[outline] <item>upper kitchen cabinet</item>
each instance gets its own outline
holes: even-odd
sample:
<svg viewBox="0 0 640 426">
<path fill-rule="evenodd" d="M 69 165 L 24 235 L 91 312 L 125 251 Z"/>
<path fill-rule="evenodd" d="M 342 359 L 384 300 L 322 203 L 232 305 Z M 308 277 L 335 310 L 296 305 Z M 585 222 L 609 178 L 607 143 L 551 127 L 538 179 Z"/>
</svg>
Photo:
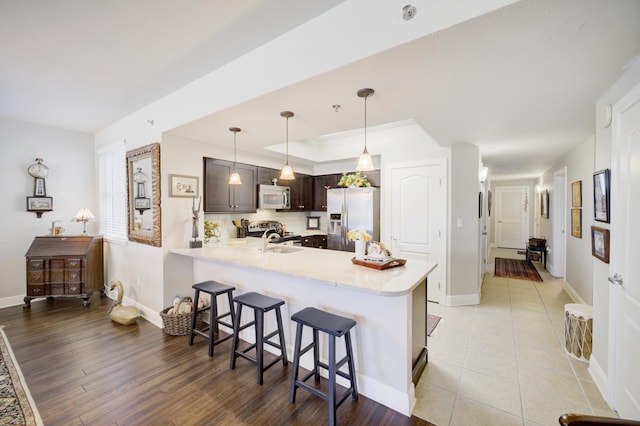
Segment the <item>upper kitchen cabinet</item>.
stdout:
<svg viewBox="0 0 640 426">
<path fill-rule="evenodd" d="M 273 185 L 273 179 L 279 180 L 279 175 L 280 177 L 281 170 L 265 167 L 257 166 L 258 180 L 258 184 L 264 184 Z"/>
<path fill-rule="evenodd" d="M 284 186 L 290 186 L 291 206 L 290 211 L 311 211 L 313 207 L 313 177 L 309 175 L 299 173 L 295 173 L 296 179 L 293 181 L 278 181 L 279 185 Z"/>
<path fill-rule="evenodd" d="M 233 171 L 234 163 L 230 161 L 208 158 L 204 158 L 204 212 L 222 212 L 249 213 L 256 212 L 257 203 L 257 183 L 258 167 L 240 163 L 236 163 L 236 170 L 239 174 L 242 181 L 242 185 L 229 185 L 228 181 L 230 175 Z"/>
<path fill-rule="evenodd" d="M 330 174 L 326 175 L 313 176 L 313 211 L 326 211 L 327 207 L 327 189 L 333 188 L 337 188 L 339 180 L 342 174 Z"/>
</svg>

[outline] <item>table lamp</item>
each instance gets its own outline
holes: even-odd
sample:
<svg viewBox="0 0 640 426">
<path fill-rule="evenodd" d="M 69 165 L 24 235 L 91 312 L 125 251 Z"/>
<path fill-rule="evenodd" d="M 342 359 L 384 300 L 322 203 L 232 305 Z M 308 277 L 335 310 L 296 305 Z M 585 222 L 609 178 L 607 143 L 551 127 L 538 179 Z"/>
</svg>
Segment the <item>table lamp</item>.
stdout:
<svg viewBox="0 0 640 426">
<path fill-rule="evenodd" d="M 86 223 L 89 221 L 96 221 L 96 217 L 86 208 L 84 208 L 78 211 L 78 212 L 72 220 L 72 221 L 79 222 L 83 222 L 83 234 L 87 234 L 86 227 Z"/>
</svg>

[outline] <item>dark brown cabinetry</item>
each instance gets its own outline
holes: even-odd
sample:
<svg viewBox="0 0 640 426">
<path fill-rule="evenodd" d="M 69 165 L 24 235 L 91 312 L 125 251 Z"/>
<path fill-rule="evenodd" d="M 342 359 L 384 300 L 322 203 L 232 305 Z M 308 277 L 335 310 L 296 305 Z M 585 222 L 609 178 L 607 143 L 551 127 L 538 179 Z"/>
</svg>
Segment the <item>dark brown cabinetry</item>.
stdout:
<svg viewBox="0 0 640 426">
<path fill-rule="evenodd" d="M 333 188 L 337 188 L 339 180 L 342 174 L 330 174 L 326 175 L 313 176 L 313 211 L 327 211 L 327 189 Z"/>
<path fill-rule="evenodd" d="M 257 202 L 256 189 L 258 167 L 237 162 L 235 167 L 240 176 L 242 181 L 242 185 L 228 185 L 229 177 L 233 170 L 234 163 L 229 161 L 209 158 L 204 158 L 204 212 L 241 212 L 245 213 L 256 212 Z"/>
<path fill-rule="evenodd" d="M 99 236 L 83 236 L 50 236 L 36 237 L 26 254 L 26 268 L 27 290 L 24 300 L 26 308 L 30 308 L 31 299 L 45 297 L 80 297 L 84 299 L 84 305 L 89 304 L 88 299 L 95 290 L 104 291 L 103 253 L 103 238 Z"/>
<path fill-rule="evenodd" d="M 258 166 L 257 168 L 258 178 L 258 184 L 262 184 L 273 185 L 273 179 L 279 179 L 280 173 L 281 175 L 281 170 L 270 168 Z"/>
<path fill-rule="evenodd" d="M 316 235 L 312 235 L 301 237 L 301 244 L 303 247 L 322 248 L 327 248 L 327 235 L 318 234 Z"/>
<path fill-rule="evenodd" d="M 309 175 L 298 173 L 297 172 L 295 181 L 283 181 L 281 185 L 290 187 L 291 191 L 291 211 L 308 211 L 312 210 L 313 204 L 313 177 Z"/>
</svg>

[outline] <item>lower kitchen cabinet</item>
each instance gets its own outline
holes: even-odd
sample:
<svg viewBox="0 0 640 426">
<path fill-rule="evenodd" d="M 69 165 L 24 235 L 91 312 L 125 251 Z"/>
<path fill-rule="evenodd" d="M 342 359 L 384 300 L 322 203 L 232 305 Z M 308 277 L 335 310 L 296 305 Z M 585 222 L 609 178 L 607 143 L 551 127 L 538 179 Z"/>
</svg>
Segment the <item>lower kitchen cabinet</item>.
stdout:
<svg viewBox="0 0 640 426">
<path fill-rule="evenodd" d="M 327 236 L 322 234 L 317 234 L 319 235 L 315 235 L 305 236 L 301 237 L 301 244 L 303 247 L 322 248 L 327 248 Z"/>
<path fill-rule="evenodd" d="M 88 300 L 92 293 L 97 290 L 103 293 L 104 289 L 103 248 L 103 236 L 95 236 L 81 235 L 79 236 L 44 236 L 35 238 L 26 255 L 26 267 L 27 285 L 25 301 L 25 308 L 30 308 L 30 301 L 36 298 L 79 297 L 84 299 L 84 305 L 89 305 Z"/>
</svg>

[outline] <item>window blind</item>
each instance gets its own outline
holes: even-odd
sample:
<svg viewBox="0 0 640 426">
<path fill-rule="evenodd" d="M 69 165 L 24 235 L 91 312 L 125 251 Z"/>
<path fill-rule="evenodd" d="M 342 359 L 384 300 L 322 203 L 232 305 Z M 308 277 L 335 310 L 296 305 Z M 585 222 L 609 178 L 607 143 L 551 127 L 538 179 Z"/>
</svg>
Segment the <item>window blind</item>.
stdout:
<svg viewBox="0 0 640 426">
<path fill-rule="evenodd" d="M 126 166 L 126 149 L 124 141 L 109 146 L 99 151 L 98 155 L 99 165 L 100 214 L 100 232 L 107 238 L 127 240 L 127 189 Z"/>
</svg>

